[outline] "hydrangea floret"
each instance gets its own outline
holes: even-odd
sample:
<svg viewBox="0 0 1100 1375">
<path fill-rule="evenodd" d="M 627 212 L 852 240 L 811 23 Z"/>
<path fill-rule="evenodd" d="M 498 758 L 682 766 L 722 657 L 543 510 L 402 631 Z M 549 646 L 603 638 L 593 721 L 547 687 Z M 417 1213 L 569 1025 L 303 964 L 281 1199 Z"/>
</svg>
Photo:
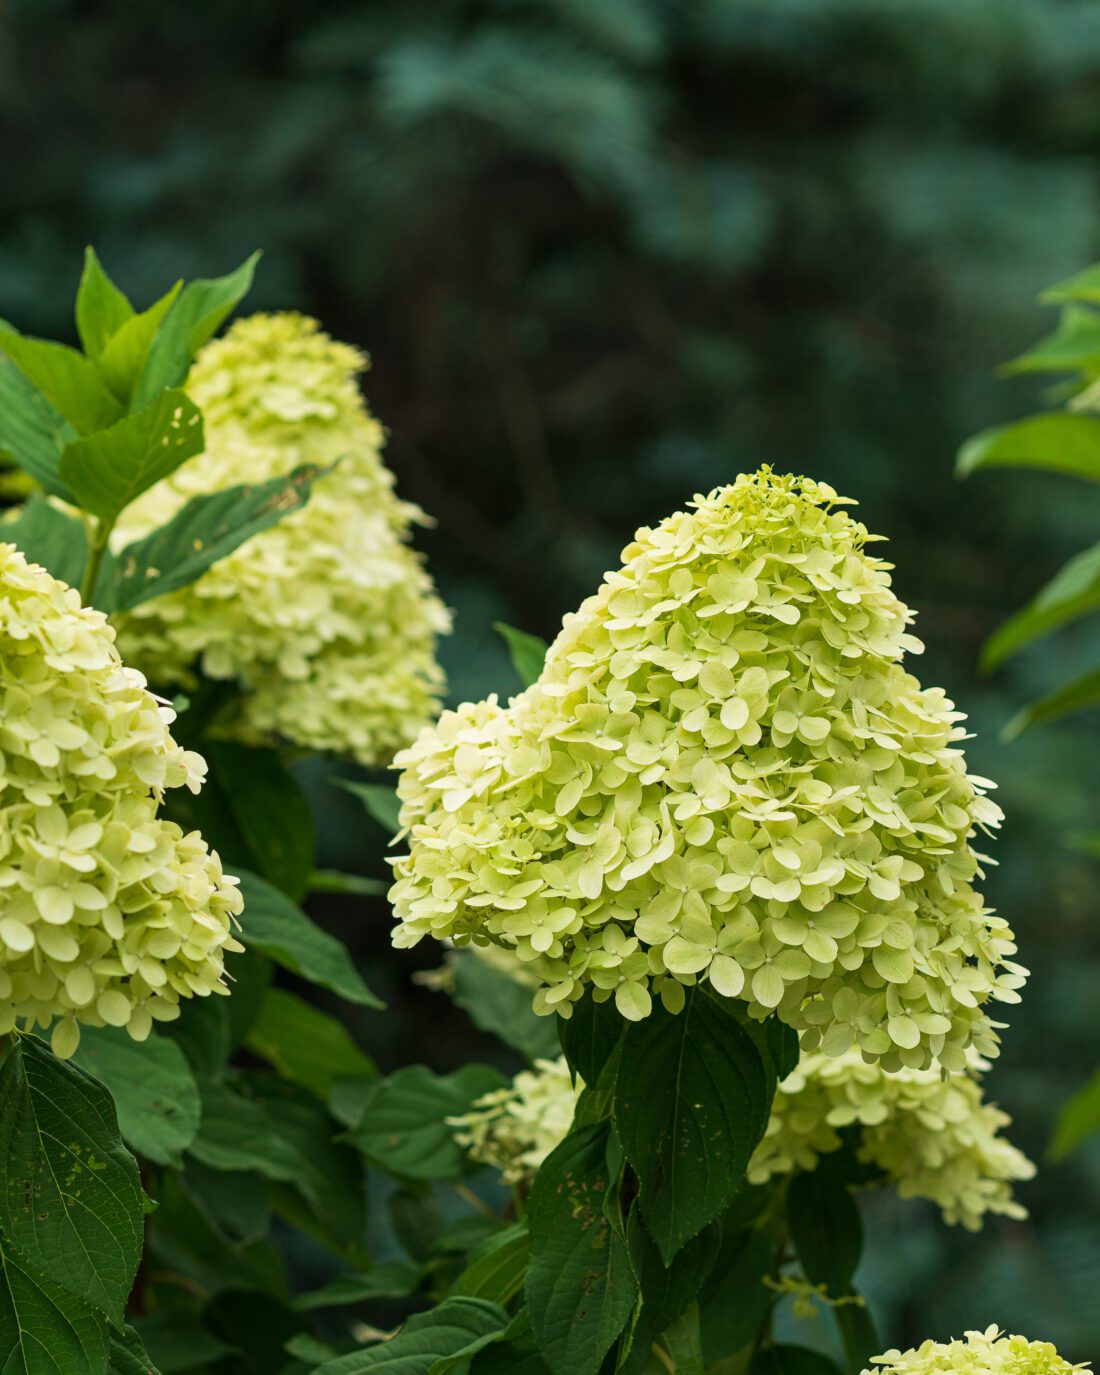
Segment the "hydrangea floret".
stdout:
<svg viewBox="0 0 1100 1375">
<path fill-rule="evenodd" d="M 873 539 L 829 486 L 763 469 L 704 497 L 637 536 L 597 592 L 565 619 L 537 682 L 504 707 L 494 697 L 447 712 L 399 756 L 401 817 L 410 852 L 395 861 L 395 943 L 410 947 L 425 936 L 509 947 L 539 976 L 535 1010 L 566 1015 L 588 989 L 632 1020 L 649 1016 L 655 994 L 672 1013 L 683 1007 L 685 987 L 702 980 L 762 1018 L 774 1013 L 799 1031 L 803 1048 L 839 1056 L 852 1047 L 886 1067 L 965 1069 L 969 1049 L 993 1056 L 999 1043 L 986 1004 L 1016 1001 L 1024 977 L 1007 924 L 988 909 L 974 885 L 982 870 L 970 840 L 1001 821 L 986 780 L 966 774 L 961 716 L 939 688 L 924 689 L 900 661 L 922 647 L 909 631 L 912 615 L 891 590 L 888 564 L 870 553 Z"/>
<path fill-rule="evenodd" d="M 875 1369 L 863 1371 L 863 1375 L 1071 1375 L 1075 1371 L 1089 1371 L 1092 1363 L 1072 1364 L 1060 1357 L 1054 1346 L 1044 1342 L 1033 1342 L 1020 1335 L 1006 1336 L 992 1325 L 984 1331 L 968 1331 L 964 1339 L 941 1343 L 926 1341 L 920 1347 L 903 1352 L 894 1349 L 872 1359 Z"/>
<path fill-rule="evenodd" d="M 585 1085 L 578 1079 L 575 1083 L 564 1058 L 536 1060 L 532 1069 L 519 1072 L 510 1085 L 480 1097 L 466 1114 L 448 1120 L 457 1128 L 456 1139 L 473 1160 L 498 1168 L 507 1182 L 514 1184 L 530 1179 L 553 1149 L 565 1138 L 572 1125 L 577 1100 Z"/>
<path fill-rule="evenodd" d="M 349 754 L 366 765 L 387 763 L 437 712 L 443 677 L 434 655 L 438 635 L 449 628 L 449 617 L 408 537 L 413 524 L 426 520 L 419 508 L 396 497 L 393 476 L 381 460 L 384 429 L 365 407 L 356 378 L 368 360 L 354 348 L 332 340 L 315 321 L 293 313 L 246 317 L 200 352 L 186 386 L 204 414 L 207 449 L 142 496 L 126 512 L 114 538 L 120 546 L 167 522 L 190 499 L 228 486 L 272 480 L 306 463 L 337 466 L 315 483 L 307 505 L 246 542 L 187 587 L 134 608 L 119 631 L 122 653 L 155 683 L 191 686 L 198 666 L 208 678 L 235 682 L 244 693 L 223 732 L 250 744 L 286 739 L 305 748 Z"/>
<path fill-rule="evenodd" d="M 844 1129 L 858 1128 L 858 1160 L 878 1168 L 904 1198 L 925 1198 L 940 1206 L 945 1220 L 978 1231 L 988 1213 L 1023 1219 L 1027 1211 L 1013 1199 L 1012 1184 L 1034 1178 L 1035 1165 L 999 1133 L 1012 1119 L 992 1103 L 984 1102 L 979 1076 L 986 1063 L 976 1059 L 971 1071 L 945 1076 L 935 1069 L 886 1072 L 877 1064 L 867 1064 L 856 1051 L 834 1058 L 818 1053 L 808 1054 L 778 1088 L 765 1137 L 751 1159 L 747 1178 L 758 1185 L 778 1175 L 814 1170 L 820 1157 L 841 1148 Z"/>
<path fill-rule="evenodd" d="M 242 947 L 231 933 L 242 904 L 239 889 L 197 832 L 188 833 L 157 814 L 165 789 L 184 786 L 197 793 L 206 769 L 201 757 L 178 746 L 168 730 L 174 714 L 147 690 L 142 675 L 122 665 L 112 630 L 101 613 L 81 606 L 77 592 L 28 561 L 12 545 L 0 544 L 0 1032 L 53 1024 L 52 1043 L 58 1055 L 69 1056 L 78 1048 L 80 1024 L 124 1027 L 136 1041 L 147 1037 L 153 1021 L 174 1019 L 182 998 L 225 992 L 223 956 Z"/>
</svg>

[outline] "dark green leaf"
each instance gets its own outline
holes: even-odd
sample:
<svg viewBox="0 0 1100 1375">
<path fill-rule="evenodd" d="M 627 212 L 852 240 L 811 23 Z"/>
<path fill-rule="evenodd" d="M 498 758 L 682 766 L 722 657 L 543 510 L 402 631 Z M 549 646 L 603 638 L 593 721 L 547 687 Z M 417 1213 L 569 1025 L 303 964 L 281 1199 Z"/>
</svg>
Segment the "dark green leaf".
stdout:
<svg viewBox="0 0 1100 1375">
<path fill-rule="evenodd" d="M 223 850 L 223 856 L 231 865 L 239 862 L 258 873 L 296 902 L 306 893 L 315 857 L 314 823 L 309 805 L 295 778 L 289 773 L 274 750 L 253 748 L 222 741 L 209 741 L 204 747 L 212 778 L 248 852 L 240 856 Z"/>
<path fill-rule="evenodd" d="M 205 447 L 201 413 L 182 390 L 167 391 L 143 411 L 125 417 L 97 433 L 70 442 L 61 455 L 60 476 L 81 508 L 111 521 L 137 497 Z"/>
<path fill-rule="evenodd" d="M 409 1261 L 395 1260 L 377 1266 L 372 1270 L 339 1275 L 320 1288 L 298 1296 L 294 1303 L 295 1308 L 305 1311 L 323 1308 L 357 1304 L 370 1299 L 404 1297 L 414 1292 L 419 1285 L 422 1273 L 421 1267 Z"/>
<path fill-rule="evenodd" d="M 1100 704 L 1100 669 L 1092 669 L 1044 697 L 1022 709 L 1006 726 L 1004 733 L 1005 739 L 1013 739 L 1033 725 L 1047 723 L 1095 706 Z"/>
<path fill-rule="evenodd" d="M 625 1245 L 604 1210 L 613 1183 L 606 1165 L 609 1128 L 606 1123 L 575 1129 L 545 1160 L 536 1177 L 527 1208 L 533 1250 L 526 1286 L 529 1313 L 540 1353 L 555 1375 L 597 1375 L 604 1357 L 628 1321 L 634 1309 L 638 1289 Z"/>
<path fill-rule="evenodd" d="M 109 1375 L 168 1375 L 152 1359 L 136 1329 L 126 1324 L 120 1334 L 112 1332 L 110 1336 L 110 1352 Z"/>
<path fill-rule="evenodd" d="M 698 1308 L 693 1305 L 681 1315 L 661 1334 L 660 1346 L 671 1360 L 677 1375 L 705 1375 L 700 1333 Z"/>
<path fill-rule="evenodd" d="M 0 1071 L 0 1212 L 10 1263 L 29 1267 L 79 1299 L 102 1311 L 114 1324 L 120 1321 L 138 1263 L 143 1239 L 143 1207 L 137 1164 L 120 1140 L 114 1106 L 105 1087 L 75 1065 L 56 1059 L 40 1040 L 22 1035 L 11 1049 Z"/>
<path fill-rule="evenodd" d="M 426 1312 L 413 1316 L 395 1337 L 326 1363 L 314 1375 L 359 1375 L 362 1371 L 375 1375 L 427 1375 L 435 1363 L 464 1351 L 477 1351 L 485 1338 L 490 1338 L 508 1326 L 508 1316 L 503 1310 L 482 1300 L 465 1297 L 453 1297 Z"/>
<path fill-rule="evenodd" d="M 1029 417 L 1014 423 L 985 430 L 968 440 L 961 446 L 957 458 L 957 471 L 960 476 L 968 476 L 976 471 L 992 468 L 1024 468 L 1059 473 L 1092 481 L 1100 481 L 1100 418 L 1061 411 Z"/>
<path fill-rule="evenodd" d="M 652 1343 L 695 1302 L 715 1262 L 719 1244 L 719 1230 L 716 1226 L 705 1229 L 679 1252 L 670 1265 L 665 1264 L 634 1206 L 628 1219 L 627 1244 L 641 1292 L 642 1306 L 632 1333 L 629 1354 L 619 1367 L 623 1375 L 640 1375 L 644 1371 Z"/>
<path fill-rule="evenodd" d="M 196 1315 L 186 1310 L 170 1310 L 134 1319 L 134 1326 L 163 1375 L 176 1375 L 215 1362 L 233 1353 L 236 1349 L 208 1330 Z"/>
<path fill-rule="evenodd" d="M 85 262 L 77 296 L 75 314 L 77 329 L 84 351 L 93 362 L 98 359 L 108 341 L 134 314 L 133 307 L 127 298 L 105 273 L 92 246 L 85 249 Z"/>
<path fill-rule="evenodd" d="M 454 1002 L 465 1010 L 477 1027 L 496 1036 L 531 1061 L 538 1058 L 556 1058 L 559 1048 L 556 1018 L 540 1017 L 532 1010 L 532 989 L 469 952 L 459 951 L 453 959 Z"/>
<path fill-rule="evenodd" d="M 464 1157 L 447 1119 L 467 1112 L 476 1099 L 503 1086 L 504 1081 L 499 1072 L 487 1066 L 469 1064 L 447 1076 L 437 1076 L 424 1066 L 409 1066 L 370 1084 L 361 1097 L 361 1117 L 348 1136 L 372 1163 L 395 1175 L 412 1179 L 455 1178 L 463 1171 Z"/>
<path fill-rule="evenodd" d="M 496 622 L 493 627 L 506 640 L 512 663 L 524 689 L 532 685 L 541 674 L 548 648 L 547 642 L 541 638 L 501 622 Z"/>
<path fill-rule="evenodd" d="M 190 1158 L 181 1179 L 189 1197 L 209 1224 L 228 1245 L 237 1246 L 257 1241 L 266 1236 L 270 1228 L 271 1214 L 265 1183 L 261 1176 L 252 1172 L 218 1170 Z"/>
<path fill-rule="evenodd" d="M 1024 647 L 1074 619 L 1100 608 L 1100 543 L 1077 555 L 1068 562 L 1028 605 L 1002 625 L 986 643 L 982 652 L 982 665 L 988 672 Z"/>
<path fill-rule="evenodd" d="M 245 906 L 242 919 L 244 943 L 251 949 L 267 956 L 292 972 L 357 1004 L 375 1008 L 384 1006 L 369 990 L 356 969 L 347 950 L 342 943 L 315 924 L 281 892 L 254 874 L 245 872 L 240 875 Z"/>
<path fill-rule="evenodd" d="M 1084 1140 L 1100 1129 L 1100 1070 L 1086 1085 L 1070 1098 L 1061 1110 L 1049 1150 L 1050 1158 L 1055 1161 L 1063 1160 L 1080 1146 Z"/>
<path fill-rule="evenodd" d="M 332 893 L 353 896 L 383 897 L 388 893 L 391 884 L 385 880 L 328 869 L 314 869 L 309 876 L 308 893 Z"/>
<path fill-rule="evenodd" d="M 723 1222 L 723 1235 L 718 1254 L 709 1277 L 700 1294 L 700 1324 L 704 1356 L 707 1363 L 712 1364 L 734 1354 L 750 1343 L 764 1322 L 774 1300 L 774 1294 L 764 1285 L 764 1278 L 772 1274 L 775 1266 L 776 1247 L 761 1230 L 751 1227 L 726 1227 Z"/>
<path fill-rule="evenodd" d="M 226 1000 L 217 996 L 204 999 L 194 999 L 183 1003 L 180 1017 L 162 1027 L 161 1033 L 180 1046 L 196 1076 L 217 1077 L 225 1065 L 232 1050 L 229 1029 L 229 1012 Z"/>
<path fill-rule="evenodd" d="M 166 315 L 152 344 L 134 396 L 135 407 L 145 406 L 163 390 L 180 385 L 186 378 L 192 358 L 214 333 L 251 287 L 255 267 L 260 255 L 255 253 L 235 271 L 220 278 L 195 280 L 184 288 Z"/>
<path fill-rule="evenodd" d="M 81 521 L 57 508 L 39 494 L 31 496 L 13 519 L 0 523 L 0 541 L 14 543 L 30 561 L 39 564 L 55 577 L 71 586 L 80 587 L 88 551 L 85 529 Z"/>
<path fill-rule="evenodd" d="M 111 592 L 110 611 L 124 611 L 189 584 L 252 537 L 304 506 L 311 494 L 313 482 L 332 469 L 304 464 L 285 476 L 254 485 L 241 485 L 191 499 L 168 523 L 125 547 L 118 556 L 116 580 Z"/>
<path fill-rule="evenodd" d="M 531 1252 L 531 1244 L 527 1223 L 522 1221 L 492 1236 L 471 1252 L 467 1265 L 453 1285 L 453 1293 L 483 1298 L 499 1304 L 507 1304 L 523 1287 Z"/>
<path fill-rule="evenodd" d="M 639 1177 L 642 1217 L 667 1262 L 688 1239 L 719 1215 L 743 1183 L 747 1163 L 765 1131 L 776 1084 L 774 1068 L 763 1031 L 748 1029 L 738 1018 L 700 990 L 689 990 L 684 1011 L 674 1016 L 658 1006 L 647 1020 L 627 1025 L 615 1091 L 614 1118 L 626 1155 Z"/>
<path fill-rule="evenodd" d="M 96 361 L 101 374 L 113 393 L 125 404 L 129 404 L 135 387 L 145 365 L 151 345 L 163 318 L 180 293 L 183 283 L 178 280 L 169 291 L 145 311 L 124 323 L 106 345 L 101 355 Z"/>
<path fill-rule="evenodd" d="M 572 1013 L 568 1019 L 556 1018 L 561 1047 L 570 1066 L 588 1086 L 595 1086 L 603 1069 L 624 1037 L 627 1024 L 619 1013 L 612 999 L 597 1004 L 588 991 L 583 998 L 572 1004 Z"/>
<path fill-rule="evenodd" d="M 106 1085 L 114 1101 L 122 1137 L 136 1154 L 159 1164 L 182 1165 L 182 1154 L 198 1131 L 200 1115 L 199 1090 L 185 1055 L 176 1043 L 154 1032 L 144 1043 L 137 1043 L 119 1028 L 84 1028 L 75 1062 Z"/>
<path fill-rule="evenodd" d="M 828 1357 L 811 1349 L 792 1345 L 773 1345 L 757 1353 L 750 1368 L 750 1375 L 840 1375 L 838 1368 Z"/>
<path fill-rule="evenodd" d="M 7 1375 L 97 1375 L 106 1370 L 109 1346 L 106 1322 L 102 1314 L 75 1299 L 72 1294 L 26 1264 L 20 1256 L 0 1239 L 0 1369 Z"/>
<path fill-rule="evenodd" d="M 848 1375 L 857 1375 L 869 1368 L 874 1357 L 883 1350 L 870 1314 L 865 1307 L 857 1305 L 846 1305 L 835 1310 L 835 1318 L 844 1346 Z"/>
<path fill-rule="evenodd" d="M 267 990 L 258 1015 L 248 1032 L 245 1043 L 250 1050 L 268 1062 L 285 1078 L 306 1088 L 326 1101 L 334 1083 L 339 1078 L 354 1079 L 375 1077 L 377 1069 L 372 1060 L 357 1046 L 344 1025 L 295 995 L 276 986 Z"/>
<path fill-rule="evenodd" d="M 337 778 L 335 782 L 358 798 L 363 804 L 370 816 L 390 835 L 396 834 L 400 828 L 399 816 L 400 802 L 394 788 L 385 784 L 372 784 Z"/>
<path fill-rule="evenodd" d="M 47 493 L 70 501 L 71 495 L 60 477 L 60 459 L 63 448 L 75 435 L 75 430 L 12 363 L 0 358 L 0 450 L 41 485 Z"/>
<path fill-rule="evenodd" d="M 831 1177 L 826 1168 L 796 1175 L 790 1184 L 787 1197 L 787 1216 L 791 1237 L 806 1277 L 815 1285 L 825 1285 L 831 1299 L 843 1298 L 850 1294 L 853 1275 L 860 1259 L 863 1243 L 862 1224 L 858 1208 L 848 1188 Z"/>
<path fill-rule="evenodd" d="M 115 423 L 122 416 L 123 408 L 101 379 L 93 363 L 75 350 L 63 344 L 25 337 L 9 330 L 0 330 L 0 349 L 54 409 L 82 435 L 89 435 Z"/>
</svg>

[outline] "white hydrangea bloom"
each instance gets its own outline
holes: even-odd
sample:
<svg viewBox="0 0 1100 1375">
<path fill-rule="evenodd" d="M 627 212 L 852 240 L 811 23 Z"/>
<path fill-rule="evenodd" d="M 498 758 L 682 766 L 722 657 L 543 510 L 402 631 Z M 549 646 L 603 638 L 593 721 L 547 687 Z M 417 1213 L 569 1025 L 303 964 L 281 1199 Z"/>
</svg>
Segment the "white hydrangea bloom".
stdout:
<svg viewBox="0 0 1100 1375">
<path fill-rule="evenodd" d="M 242 948 L 231 933 L 242 904 L 239 890 L 197 832 L 187 834 L 157 814 L 164 790 L 182 785 L 197 793 L 206 771 L 202 758 L 177 746 L 168 729 L 174 714 L 150 695 L 140 674 L 123 666 L 104 615 L 81 607 L 77 593 L 25 559 L 14 546 L 0 544 L 0 1033 L 9 1031 L 19 1022 L 53 1028 L 54 1049 L 70 1056 L 79 1044 L 79 1024 L 123 1026 L 138 1041 L 148 1035 L 152 1021 L 177 1017 L 179 999 L 224 992 L 223 954 Z"/>
<path fill-rule="evenodd" d="M 764 1139 L 753 1156 L 748 1173 L 750 1182 L 760 1184 L 777 1175 L 814 1169 L 820 1157 L 841 1148 L 841 1129 L 859 1127 L 858 1159 L 881 1170 L 903 1198 L 927 1198 L 941 1207 L 945 1220 L 977 1231 L 988 1213 L 1023 1219 L 1027 1211 L 1012 1198 L 1012 1183 L 1033 1178 L 1036 1167 L 999 1133 L 1012 1119 L 983 1097 L 979 1075 L 988 1065 L 976 1059 L 971 1072 L 943 1076 L 938 1070 L 901 1070 L 890 1074 L 853 1051 L 835 1059 L 819 1053 L 804 1056 L 795 1071 L 779 1085 Z"/>
<path fill-rule="evenodd" d="M 411 851 L 395 860 L 395 943 L 408 947 L 427 935 L 510 947 L 540 978 L 535 1010 L 567 1014 L 589 987 L 632 1020 L 648 1016 L 656 992 L 673 1013 L 683 1005 L 684 988 L 704 978 L 723 996 L 745 1000 L 754 1016 L 776 1015 L 800 1032 L 803 1048 L 840 1056 L 853 1045 L 886 1067 L 965 1069 L 969 1048 L 995 1055 L 998 1043 L 986 1003 L 1016 1001 L 1023 978 L 1008 925 L 989 911 L 973 884 L 982 871 L 970 839 L 1001 820 L 987 781 L 965 773 L 961 715 L 939 689 L 924 689 L 900 664 L 904 652 L 922 648 L 908 632 L 911 614 L 890 589 L 889 565 L 867 552 L 872 538 L 826 485 L 760 470 L 638 534 L 619 569 L 563 624 L 538 681 L 503 708 L 494 698 L 447 712 L 399 757 L 401 814 Z"/>
<path fill-rule="evenodd" d="M 119 547 L 166 522 L 191 498 L 236 484 L 265 482 L 307 463 L 338 466 L 315 484 L 307 506 L 250 540 L 184 589 L 144 603 L 126 616 L 119 633 L 123 654 L 158 684 L 190 685 L 197 664 L 209 678 L 237 682 L 244 694 L 223 732 L 251 744 L 286 739 L 306 748 L 347 753 L 366 765 L 385 763 L 436 715 L 443 676 L 434 656 L 437 637 L 449 628 L 449 618 L 420 559 L 407 543 L 412 524 L 425 519 L 418 508 L 395 497 L 392 476 L 381 460 L 383 429 L 364 406 L 356 378 L 368 361 L 355 348 L 332 341 L 314 321 L 294 314 L 246 317 L 200 352 L 186 386 L 204 414 L 207 449 L 129 506 L 113 539 Z"/>
<path fill-rule="evenodd" d="M 962 1340 L 939 1343 L 929 1340 L 918 1348 L 903 1352 L 893 1349 L 874 1359 L 875 1370 L 865 1370 L 862 1375 L 1071 1375 L 1075 1371 L 1091 1370 L 1091 1363 L 1073 1365 L 1061 1358 L 1053 1345 L 1043 1342 L 1032 1342 L 1019 1335 L 1005 1336 L 992 1326 L 983 1332 L 970 1330 Z"/>
<path fill-rule="evenodd" d="M 510 1184 L 530 1179 L 551 1151 L 564 1139 L 572 1126 L 576 1102 L 584 1086 L 579 1080 L 574 1084 L 564 1057 L 554 1060 L 537 1059 L 532 1070 L 521 1071 L 508 1087 L 490 1093 L 477 1100 L 470 1112 L 448 1120 L 459 1129 L 455 1137 L 475 1161 L 497 1167 Z"/>
</svg>

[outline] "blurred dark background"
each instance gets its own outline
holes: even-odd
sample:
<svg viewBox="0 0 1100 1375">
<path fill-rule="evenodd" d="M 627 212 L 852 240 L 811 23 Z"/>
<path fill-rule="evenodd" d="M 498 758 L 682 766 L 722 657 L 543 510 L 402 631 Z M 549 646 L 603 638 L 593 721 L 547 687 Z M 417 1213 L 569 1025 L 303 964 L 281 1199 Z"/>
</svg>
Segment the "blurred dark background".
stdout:
<svg viewBox="0 0 1100 1375">
<path fill-rule="evenodd" d="M 516 686 L 491 622 L 499 618 L 547 636 L 616 559 L 633 530 L 762 461 L 822 478 L 861 500 L 863 520 L 890 537 L 900 594 L 920 611 L 924 681 L 942 682 L 974 719 L 973 766 L 999 779 L 1008 819 L 988 888 L 1016 928 L 1033 975 L 990 1089 L 1018 1120 L 1013 1135 L 1040 1163 L 1059 1107 L 1100 1061 L 1100 878 L 1080 839 L 1099 829 L 1097 735 L 1087 719 L 1000 745 L 997 732 L 1021 701 L 1100 649 L 1096 628 L 1056 638 L 989 683 L 973 668 L 983 637 L 1075 551 L 1100 536 L 1096 491 L 1027 475 L 953 479 L 953 453 L 967 435 L 1038 404 L 1033 381 L 997 381 L 994 368 L 1054 324 L 1035 293 L 1100 256 L 1100 7 L 1085 0 L 257 0 L 9 0 L 0 7 L 0 105 L 4 151 L 0 217 L 0 313 L 30 332 L 65 338 L 83 244 L 93 241 L 110 271 L 144 305 L 178 276 L 221 274 L 258 246 L 266 250 L 250 308 L 301 308 L 373 354 L 368 399 L 392 432 L 388 455 L 401 489 L 438 519 L 421 543 L 457 621 L 445 654 L 455 699 Z M 862 1279 L 893 1342 L 997 1323 L 1056 1341 L 1075 1360 L 1100 1350 L 1100 1140 L 1022 1190 L 1033 1220 L 968 1235 L 942 1227 L 921 1205 L 868 1200 L 869 1256 Z M 387 950 L 385 908 L 332 910 L 393 1009 L 358 1029 L 386 1064 L 424 1058 L 442 1069 L 483 1044 Z M 328 861 L 382 874 L 382 836 L 314 770 Z"/>
</svg>

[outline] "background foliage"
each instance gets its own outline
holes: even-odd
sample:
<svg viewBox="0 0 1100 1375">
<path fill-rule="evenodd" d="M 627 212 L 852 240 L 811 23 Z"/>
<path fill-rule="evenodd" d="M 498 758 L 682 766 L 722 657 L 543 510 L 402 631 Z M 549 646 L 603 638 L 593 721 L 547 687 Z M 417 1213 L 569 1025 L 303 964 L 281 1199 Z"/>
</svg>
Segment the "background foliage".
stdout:
<svg viewBox="0 0 1100 1375">
<path fill-rule="evenodd" d="M 445 653 L 456 699 L 514 683 L 494 619 L 545 634 L 594 584 L 634 528 L 759 461 L 810 473 L 860 497 L 867 524 L 891 535 L 900 595 L 918 608 L 930 655 L 922 679 L 942 682 L 974 716 L 973 767 L 999 778 L 1009 818 L 990 892 L 1016 928 L 1034 976 L 990 1088 L 1017 1119 L 1016 1140 L 1039 1158 L 1061 1104 L 1100 1060 L 1094 986 L 1100 971 L 1096 862 L 1073 842 L 1095 828 L 1095 724 L 1085 715 L 1001 746 L 997 733 L 1016 708 L 1095 660 L 1096 628 L 1088 621 L 985 681 L 975 675 L 979 646 L 1001 619 L 1097 533 L 1096 491 L 1032 474 L 953 481 L 954 450 L 972 432 L 1035 408 L 1036 380 L 996 381 L 993 370 L 1051 324 L 1031 302 L 1037 291 L 1100 256 L 1100 193 L 1093 159 L 1100 134 L 1100 14 L 1093 5 L 1052 0 L 408 0 L 401 4 L 274 0 L 103 2 L 9 0 L 0 15 L 0 106 L 7 158 L 0 244 L 0 312 L 30 333 L 67 338 L 80 249 L 90 240 L 135 299 L 152 300 L 178 275 L 217 275 L 266 246 L 250 308 L 299 306 L 374 354 L 370 404 L 393 431 L 388 456 L 402 490 L 440 519 L 422 543 L 458 624 Z M 873 1270 L 858 1279 L 898 1342 L 994 1320 L 1047 1335 L 1072 1359 L 1092 1354 L 1100 1337 L 1100 1141 L 1020 1190 L 1033 1222 L 961 1237 L 913 1205 L 875 1198 L 866 1211 Z M 334 896 L 325 919 L 346 938 L 391 1011 L 363 1016 L 355 1035 L 385 1068 L 420 1058 L 440 1073 L 491 1050 L 438 995 L 408 985 L 409 957 L 389 953 L 385 904 Z M 365 840 L 360 808 L 327 786 L 328 766 L 301 780 L 327 814 L 319 863 L 382 875 L 383 830 Z"/>
</svg>

